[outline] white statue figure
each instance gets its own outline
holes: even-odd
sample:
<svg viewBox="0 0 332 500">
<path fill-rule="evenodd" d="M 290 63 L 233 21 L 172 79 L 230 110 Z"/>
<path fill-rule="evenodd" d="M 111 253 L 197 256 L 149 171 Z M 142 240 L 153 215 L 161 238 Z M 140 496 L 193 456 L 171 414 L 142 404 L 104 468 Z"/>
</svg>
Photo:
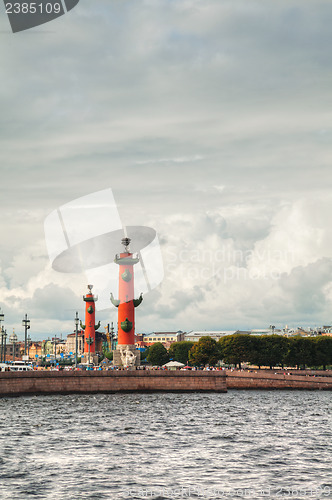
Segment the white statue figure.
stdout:
<svg viewBox="0 0 332 500">
<path fill-rule="evenodd" d="M 130 350 L 128 346 L 127 345 L 125 349 L 122 349 L 121 347 L 120 352 L 122 364 L 124 366 L 134 366 L 135 364 L 136 358 L 137 356 Z"/>
</svg>

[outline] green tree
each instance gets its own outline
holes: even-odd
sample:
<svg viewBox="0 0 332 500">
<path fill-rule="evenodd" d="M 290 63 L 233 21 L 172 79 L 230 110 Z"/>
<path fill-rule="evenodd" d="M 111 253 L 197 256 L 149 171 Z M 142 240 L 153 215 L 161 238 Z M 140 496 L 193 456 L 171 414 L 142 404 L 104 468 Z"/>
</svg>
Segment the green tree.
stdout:
<svg viewBox="0 0 332 500">
<path fill-rule="evenodd" d="M 169 358 L 169 356 L 167 350 L 162 343 L 155 343 L 149 347 L 149 351 L 147 357 L 147 361 L 151 364 L 160 366 L 168 362 Z"/>
<path fill-rule="evenodd" d="M 313 355 L 313 364 L 318 367 L 322 366 L 325 371 L 328 365 L 332 365 L 332 338 L 327 336 L 320 336 L 312 339 L 314 352 Z"/>
<path fill-rule="evenodd" d="M 215 340 L 208 336 L 204 336 L 196 343 L 193 346 L 189 352 L 189 363 L 196 365 L 204 365 L 208 364 L 210 365 L 214 365 L 221 359 L 220 354 L 219 346 Z"/>
<path fill-rule="evenodd" d="M 253 353 L 256 347 L 256 342 L 255 338 L 245 334 L 237 334 L 235 335 L 230 335 L 222 338 L 218 341 L 220 348 L 221 355 L 224 362 L 237 365 L 241 368 L 241 363 L 247 361 L 245 362 L 250 362 L 253 356 Z"/>
<path fill-rule="evenodd" d="M 113 352 L 108 352 L 104 351 L 104 358 L 106 358 L 111 361 L 112 359 L 113 361 Z"/>
<path fill-rule="evenodd" d="M 172 343 L 168 351 L 169 355 L 169 358 L 182 363 L 187 364 L 187 363 L 189 359 L 189 352 L 192 347 L 193 347 L 194 343 L 195 342 L 183 341 L 179 341 L 181 342 L 176 342 Z"/>
<path fill-rule="evenodd" d="M 289 346 L 287 354 L 285 358 L 285 363 L 291 366 L 297 366 L 297 368 L 309 366 L 312 366 L 314 362 L 314 347 L 312 339 L 298 336 L 287 339 L 289 340 L 288 346 Z"/>
<path fill-rule="evenodd" d="M 277 335 L 265 335 L 260 337 L 252 337 L 253 341 L 255 338 L 255 343 L 251 358 L 249 360 L 251 364 L 256 364 L 260 367 L 261 366 L 268 366 L 272 369 L 273 367 L 278 365 L 283 366 L 285 358 L 288 352 L 289 343 L 287 338 Z"/>
<path fill-rule="evenodd" d="M 250 342 L 251 343 L 251 347 L 247 354 L 247 360 L 250 364 L 257 365 L 258 365 L 259 369 L 263 366 L 266 365 L 267 359 L 266 361 L 265 348 L 264 341 L 262 341 L 262 338 L 257 336 L 252 336 Z"/>
</svg>

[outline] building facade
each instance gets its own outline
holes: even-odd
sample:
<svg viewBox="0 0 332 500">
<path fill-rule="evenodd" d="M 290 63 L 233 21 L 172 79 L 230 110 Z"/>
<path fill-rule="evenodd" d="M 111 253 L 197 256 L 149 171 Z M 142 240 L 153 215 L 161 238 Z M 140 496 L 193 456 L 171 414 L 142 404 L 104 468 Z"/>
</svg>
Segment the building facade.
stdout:
<svg viewBox="0 0 332 500">
<path fill-rule="evenodd" d="M 67 337 L 65 349 L 65 353 L 68 355 L 71 353 L 75 353 L 76 351 L 76 334 L 75 332 L 67 335 Z M 78 355 L 80 356 L 84 351 L 84 333 L 83 331 L 79 331 L 77 336 L 78 344 Z"/>
<path fill-rule="evenodd" d="M 143 343 L 147 346 L 151 346 L 155 343 L 162 343 L 167 349 L 173 343 L 185 340 L 185 333 L 181 331 L 175 332 L 155 332 L 148 334 L 144 335 L 143 339 Z"/>
<path fill-rule="evenodd" d="M 185 337 L 184 340 L 193 342 L 197 342 L 201 339 L 199 338 L 205 337 L 207 336 L 212 338 L 217 341 L 221 338 L 236 333 L 234 330 L 228 331 L 224 330 L 226 331 L 193 331 L 186 333 L 184 337 Z"/>
</svg>

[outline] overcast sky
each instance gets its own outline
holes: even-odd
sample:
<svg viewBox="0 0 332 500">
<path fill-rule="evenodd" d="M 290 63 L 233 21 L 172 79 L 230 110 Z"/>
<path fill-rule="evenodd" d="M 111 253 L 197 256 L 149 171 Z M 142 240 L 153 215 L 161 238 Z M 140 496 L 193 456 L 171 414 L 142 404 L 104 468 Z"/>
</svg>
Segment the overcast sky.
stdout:
<svg viewBox="0 0 332 500">
<path fill-rule="evenodd" d="M 83 316 L 87 276 L 58 273 L 52 269 L 45 242 L 44 219 L 49 213 L 72 200 L 111 187 L 123 224 L 149 226 L 158 231 L 165 271 L 163 283 L 146 295 L 136 314 L 136 332 L 250 328 L 331 324 L 332 316 L 331 162 L 332 158 L 332 5 L 328 0 L 81 0 L 72 11 L 50 23 L 13 35 L 3 7 L 0 3 L 1 70 L 0 89 L 1 248 L 0 305 L 5 314 L 7 333 L 14 327 L 21 340 L 23 314 L 30 315 L 32 339 L 72 332 L 76 309 Z M 103 326 L 117 318 L 115 308 L 98 313 Z"/>
</svg>

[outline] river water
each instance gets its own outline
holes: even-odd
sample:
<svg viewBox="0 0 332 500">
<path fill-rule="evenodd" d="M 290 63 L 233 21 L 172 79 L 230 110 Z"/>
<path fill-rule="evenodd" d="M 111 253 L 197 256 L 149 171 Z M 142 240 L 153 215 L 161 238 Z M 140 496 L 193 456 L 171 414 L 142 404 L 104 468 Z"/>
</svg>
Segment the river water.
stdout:
<svg viewBox="0 0 332 500">
<path fill-rule="evenodd" d="M 331 469 L 332 446 L 331 393 L 302 391 L 234 391 L 223 394 L 170 394 L 115 394 L 38 396 L 0 399 L 0 499 L 61 499 L 65 500 L 100 499 L 116 499 L 230 498 L 235 499 L 248 498 L 259 499 L 292 498 L 297 500 L 332 498 Z"/>
</svg>

